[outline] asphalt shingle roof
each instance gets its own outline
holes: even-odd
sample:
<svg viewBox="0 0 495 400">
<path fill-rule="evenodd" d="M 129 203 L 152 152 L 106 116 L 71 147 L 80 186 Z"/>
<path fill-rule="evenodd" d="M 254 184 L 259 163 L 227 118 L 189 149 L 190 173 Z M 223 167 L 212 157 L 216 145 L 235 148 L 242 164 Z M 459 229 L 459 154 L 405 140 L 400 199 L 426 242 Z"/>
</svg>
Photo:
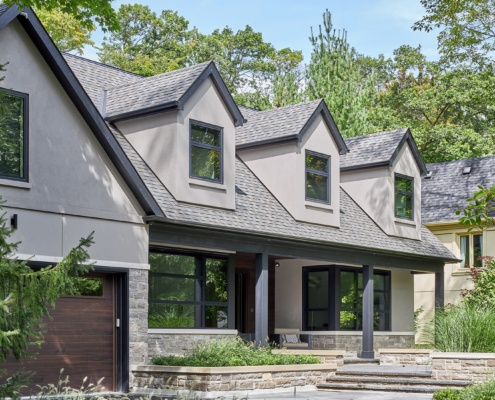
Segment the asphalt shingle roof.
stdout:
<svg viewBox="0 0 495 400">
<path fill-rule="evenodd" d="M 347 154 L 341 156 L 341 168 L 345 168 L 371 164 L 386 162 L 390 161 L 399 144 L 407 131 L 407 128 L 393 130 L 344 139 L 349 151 Z"/>
<path fill-rule="evenodd" d="M 452 259 L 452 254 L 434 236 L 424 225 L 421 230 L 422 240 L 414 240 L 388 236 L 374 222 L 349 196 L 344 190 L 340 188 L 341 228 L 335 228 L 296 221 L 240 159 L 236 158 L 236 187 L 241 190 L 236 190 L 236 210 L 227 210 L 178 202 L 129 143 L 122 133 L 109 123 L 109 127 L 127 156 L 161 208 L 166 217 L 177 222 L 214 227 L 232 231 L 239 231 L 323 244 L 331 244 L 371 250 L 432 257 L 440 259 Z M 95 62 L 87 61 L 88 65 L 83 68 L 79 66 L 75 71 L 86 91 L 97 93 L 105 82 L 97 79 L 85 79 L 78 75 L 94 66 Z M 311 102 L 301 106 L 309 115 L 317 107 L 318 102 Z M 247 117 L 260 112 L 243 107 L 241 112 Z M 97 66 L 96 74 L 101 70 L 108 72 L 104 66 Z M 282 112 L 281 116 L 286 119 L 288 114 Z M 279 121 L 275 121 L 278 126 L 284 126 Z M 279 115 L 275 113 L 271 116 L 275 118 Z M 306 116 L 299 121 L 307 120 Z M 131 85 L 136 88 L 141 86 Z"/>
<path fill-rule="evenodd" d="M 0 4 L 0 15 L 1 15 L 8 9 L 6 5 L 2 4 Z"/>
<path fill-rule="evenodd" d="M 299 134 L 322 100 L 317 100 L 309 102 L 278 108 L 262 111 L 260 111 L 245 107 L 241 107 L 241 111 L 247 121 L 244 125 L 236 129 L 236 145 L 244 145 L 272 139 L 276 139 Z"/>
<path fill-rule="evenodd" d="M 107 93 L 106 117 L 108 117 L 145 109 L 160 105 L 179 101 L 180 99 L 202 73 L 211 63 L 211 60 L 194 66 L 150 77 L 141 79 L 131 83 L 109 89 Z"/>
<path fill-rule="evenodd" d="M 454 214 L 456 210 L 466 205 L 466 199 L 470 197 L 477 189 L 477 185 L 487 186 L 491 186 L 495 184 L 495 157 L 485 157 L 430 164 L 427 165 L 427 170 L 432 172 L 431 179 L 422 179 L 422 217 L 423 223 L 427 223 L 447 221 L 456 221 L 460 218 Z M 463 174 L 464 167 L 471 167 L 471 172 L 468 174 Z"/>
<path fill-rule="evenodd" d="M 143 80 L 144 78 L 138 75 L 110 66 L 104 64 L 67 53 L 63 53 L 64 58 L 91 99 L 99 110 L 104 88 L 108 89 L 112 87 Z"/>
</svg>

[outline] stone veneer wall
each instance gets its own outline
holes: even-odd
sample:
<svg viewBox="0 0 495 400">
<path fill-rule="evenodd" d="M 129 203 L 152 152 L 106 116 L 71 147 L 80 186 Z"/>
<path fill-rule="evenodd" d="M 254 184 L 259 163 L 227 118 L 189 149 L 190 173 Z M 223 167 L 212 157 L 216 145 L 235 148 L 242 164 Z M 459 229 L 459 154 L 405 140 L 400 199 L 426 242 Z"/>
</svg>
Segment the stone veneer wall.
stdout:
<svg viewBox="0 0 495 400">
<path fill-rule="evenodd" d="M 199 343 L 221 340 L 227 338 L 234 338 L 236 335 L 236 331 L 222 332 L 221 330 L 217 333 L 202 333 L 200 330 L 195 333 L 182 333 L 179 331 L 176 333 L 166 332 L 168 333 L 162 333 L 150 331 L 147 336 L 148 344 L 148 359 L 143 363 L 145 364 L 149 362 L 153 357 L 167 355 L 183 355 L 186 351 L 191 349 Z M 135 364 L 142 366 L 143 362 Z"/>
<path fill-rule="evenodd" d="M 216 391 L 230 391 L 279 388 L 312 385 L 326 382 L 327 378 L 335 374 L 336 365 L 311 364 L 309 365 L 290 365 L 243 367 L 219 367 L 213 368 L 185 367 L 145 366 L 133 368 L 133 375 L 134 391 L 138 392 L 143 389 L 193 390 L 205 392 Z"/>
<path fill-rule="evenodd" d="M 362 333 L 350 334 L 347 332 L 338 333 L 326 334 L 312 334 L 312 349 L 343 350 L 350 353 L 358 353 L 362 351 Z M 414 333 L 405 333 L 395 334 L 392 332 L 386 334 L 378 333 L 374 333 L 374 348 L 413 348 L 415 339 Z"/>
<path fill-rule="evenodd" d="M 135 365 L 146 364 L 148 361 L 148 270 L 131 270 L 129 272 L 129 365 Z"/>
</svg>

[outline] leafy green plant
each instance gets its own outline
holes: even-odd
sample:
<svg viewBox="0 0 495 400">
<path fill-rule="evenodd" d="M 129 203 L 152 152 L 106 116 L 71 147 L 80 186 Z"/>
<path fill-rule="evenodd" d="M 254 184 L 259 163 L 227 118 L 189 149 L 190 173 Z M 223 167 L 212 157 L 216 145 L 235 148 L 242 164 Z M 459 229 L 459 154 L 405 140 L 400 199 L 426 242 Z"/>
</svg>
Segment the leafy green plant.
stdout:
<svg viewBox="0 0 495 400">
<path fill-rule="evenodd" d="M 458 306 L 450 306 L 437 311 L 433 322 L 427 330 L 428 335 L 432 345 L 439 350 L 449 352 L 495 352 L 495 310 L 491 307 L 485 307 L 478 305 L 474 305 L 463 302 Z"/>
<path fill-rule="evenodd" d="M 463 399 L 462 394 L 463 393 L 459 390 L 449 388 L 447 389 L 441 390 L 434 393 L 432 400 L 461 400 Z"/>
<path fill-rule="evenodd" d="M 317 357 L 310 355 L 300 355 L 274 354 L 272 347 L 257 347 L 252 343 L 245 343 L 239 338 L 234 339 L 226 339 L 218 341 L 212 341 L 199 344 L 190 351 L 186 353 L 184 357 L 176 356 L 162 356 L 153 358 L 152 363 L 156 365 L 181 366 L 208 367 L 243 366 L 278 365 L 303 364 L 316 364 L 321 363 Z"/>
</svg>

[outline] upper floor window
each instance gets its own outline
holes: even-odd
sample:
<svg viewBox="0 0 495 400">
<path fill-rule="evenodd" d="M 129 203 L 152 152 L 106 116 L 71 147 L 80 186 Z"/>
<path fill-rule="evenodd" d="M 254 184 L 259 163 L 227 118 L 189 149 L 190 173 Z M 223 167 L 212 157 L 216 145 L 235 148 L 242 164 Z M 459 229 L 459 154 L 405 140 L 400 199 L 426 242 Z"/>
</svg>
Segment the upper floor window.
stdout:
<svg viewBox="0 0 495 400">
<path fill-rule="evenodd" d="M 28 95 L 22 93 L 11 91 L 0 91 L 0 178 L 27 181 L 28 177 L 28 149 L 27 145 L 28 139 Z"/>
<path fill-rule="evenodd" d="M 148 316 L 150 328 L 228 328 L 228 260 L 219 256 L 213 256 L 202 254 L 150 252 L 149 260 L 150 264 L 149 281 L 149 307 Z"/>
<path fill-rule="evenodd" d="M 223 156 L 222 145 L 223 135 L 222 128 L 194 121 L 191 121 L 190 126 L 190 177 L 197 178 L 222 183 L 223 181 Z"/>
<path fill-rule="evenodd" d="M 478 267 L 476 268 L 482 267 L 482 260 L 478 258 L 483 255 L 483 234 L 467 234 L 459 237 L 460 243 L 460 248 L 461 268 L 467 268 L 471 266 Z"/>
<path fill-rule="evenodd" d="M 306 199 L 326 203 L 330 203 L 330 156 L 325 155 L 312 152 L 306 151 L 305 167 L 306 171 Z"/>
<path fill-rule="evenodd" d="M 414 219 L 413 208 L 413 196 L 414 182 L 413 178 L 401 175 L 395 174 L 395 216 L 403 218 Z"/>
</svg>

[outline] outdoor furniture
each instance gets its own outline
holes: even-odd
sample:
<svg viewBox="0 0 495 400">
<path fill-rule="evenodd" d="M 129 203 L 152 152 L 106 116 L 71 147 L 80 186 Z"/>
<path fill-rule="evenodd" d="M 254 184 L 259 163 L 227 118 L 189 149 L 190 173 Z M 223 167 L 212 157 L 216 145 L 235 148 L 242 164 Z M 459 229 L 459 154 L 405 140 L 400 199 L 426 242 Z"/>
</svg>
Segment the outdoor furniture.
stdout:
<svg viewBox="0 0 495 400">
<path fill-rule="evenodd" d="M 311 349 L 311 335 L 301 334 L 299 329 L 289 328 L 277 328 L 273 331 L 278 337 L 278 343 L 280 347 L 290 349 Z"/>
</svg>

